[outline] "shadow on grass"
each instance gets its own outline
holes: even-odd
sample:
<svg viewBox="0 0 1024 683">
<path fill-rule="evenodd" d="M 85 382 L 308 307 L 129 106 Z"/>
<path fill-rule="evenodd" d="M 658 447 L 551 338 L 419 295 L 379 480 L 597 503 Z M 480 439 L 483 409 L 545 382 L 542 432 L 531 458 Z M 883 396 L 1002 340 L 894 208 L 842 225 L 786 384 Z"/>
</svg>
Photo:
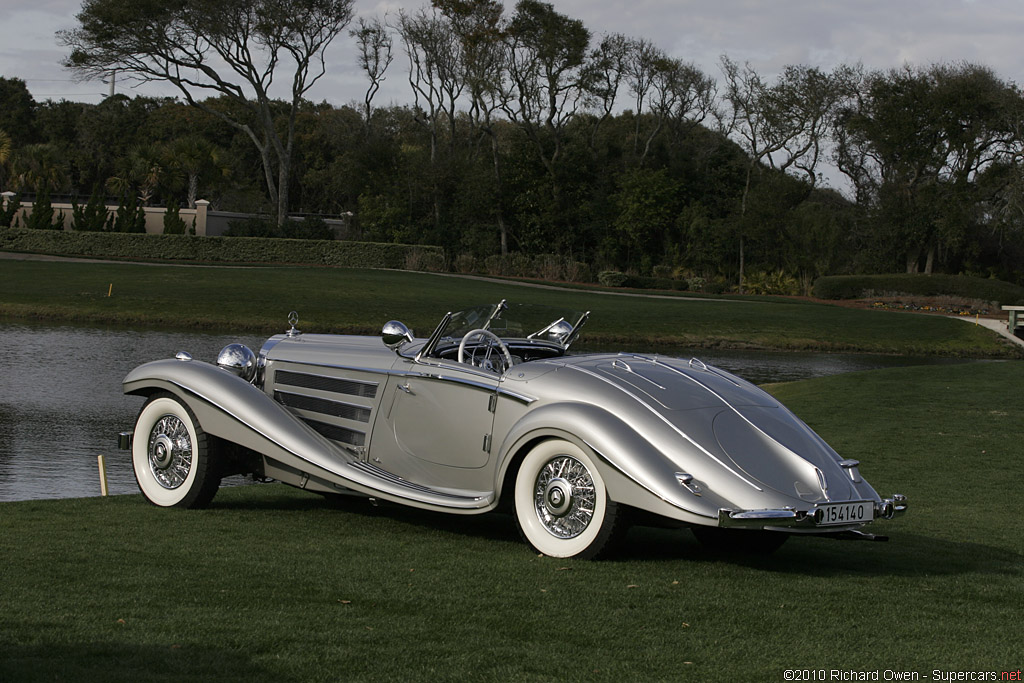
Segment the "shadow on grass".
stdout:
<svg viewBox="0 0 1024 683">
<path fill-rule="evenodd" d="M 281 496 L 242 497 L 237 495 L 228 500 L 219 493 L 210 509 L 233 510 L 330 511 L 372 519 L 384 519 L 418 528 L 499 541 L 513 541 L 518 539 L 514 518 L 503 511 L 472 515 L 449 514 L 410 507 L 387 501 L 372 502 L 368 498 L 356 495 L 324 495 L 285 489 Z"/>
<path fill-rule="evenodd" d="M 821 576 L 853 575 L 868 576 L 934 576 L 974 573 L 1006 575 L 1024 574 L 1024 556 L 1010 549 L 973 542 L 951 540 L 887 529 L 872 530 L 891 536 L 889 542 L 841 541 L 820 537 L 798 536 L 790 538 L 782 548 L 770 555 L 712 550 L 701 545 L 687 529 L 668 529 L 636 525 L 609 558 L 613 561 L 638 562 L 660 562 L 683 561 L 698 564 L 724 562 L 775 573 Z M 522 543 L 512 513 L 499 511 L 478 515 L 453 515 L 417 509 L 387 502 L 372 505 L 366 497 L 335 495 L 324 496 L 283 488 L 275 490 L 269 487 L 256 496 L 244 495 L 219 496 L 212 506 L 226 510 L 330 511 L 376 520 L 385 520 L 424 531 L 439 532 L 469 539 L 516 543 Z M 524 558 L 534 554 L 524 545 Z"/>
<path fill-rule="evenodd" d="M 297 680 L 280 671 L 270 671 L 229 650 L 206 647 L 168 645 L 164 646 L 151 645 L 145 646 L 111 642 L 87 643 L 48 643 L 20 646 L 0 645 L 0 680 L 25 682 L 38 681 L 73 681 L 80 683 L 91 681 L 117 682 L 207 680 L 248 682 L 271 681 L 286 683 Z"/>
<path fill-rule="evenodd" d="M 973 573 L 1007 575 L 1024 575 L 1024 556 L 1009 549 L 976 543 L 935 538 L 917 534 L 894 532 L 889 542 L 847 541 L 810 537 L 792 537 L 772 555 L 744 553 L 741 548 L 734 551 L 717 551 L 702 547 L 688 531 L 634 527 L 617 558 L 644 561 L 684 560 L 697 563 L 726 562 L 775 573 L 821 576 L 855 575 L 866 576 L 937 576 Z"/>
</svg>

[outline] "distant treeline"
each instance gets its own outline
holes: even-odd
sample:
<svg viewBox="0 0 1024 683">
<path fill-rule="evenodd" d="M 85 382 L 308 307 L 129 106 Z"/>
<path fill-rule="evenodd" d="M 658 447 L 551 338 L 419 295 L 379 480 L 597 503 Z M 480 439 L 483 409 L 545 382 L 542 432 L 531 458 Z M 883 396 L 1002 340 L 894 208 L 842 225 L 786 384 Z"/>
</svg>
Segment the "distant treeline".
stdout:
<svg viewBox="0 0 1024 683">
<path fill-rule="evenodd" d="M 590 269 L 736 286 L 742 282 L 783 293 L 804 292 L 821 275 L 881 272 L 960 272 L 1024 283 L 1018 264 L 1024 254 L 1024 94 L 984 66 L 962 63 L 869 72 L 858 66 L 840 66 L 829 72 L 796 64 L 771 80 L 723 56 L 717 77 L 671 57 L 649 42 L 618 35 L 595 37 L 580 23 L 535 0 L 523 0 L 507 18 L 498 2 L 448 0 L 390 20 L 361 21 L 350 31 L 370 86 L 364 102 L 340 107 L 324 103 L 271 101 L 268 106 L 276 129 L 294 131 L 288 156 L 271 158 L 235 121 L 247 122 L 259 134 L 258 112 L 230 95 L 185 101 L 115 95 L 96 105 L 62 101 L 35 102 L 18 78 L 0 78 L 0 189 L 25 192 L 128 195 L 140 202 L 186 205 L 205 197 L 218 209 L 275 214 L 277 201 L 285 201 L 289 212 L 349 216 L 364 241 L 442 245 L 452 268 L 483 271 L 490 256 L 549 255 Z M 389 67 L 388 77 L 408 77 L 413 105 L 373 106 L 373 94 Z M 75 55 L 89 54 L 87 35 L 65 36 Z M 844 196 L 821 181 L 825 172 L 852 188 Z"/>
</svg>

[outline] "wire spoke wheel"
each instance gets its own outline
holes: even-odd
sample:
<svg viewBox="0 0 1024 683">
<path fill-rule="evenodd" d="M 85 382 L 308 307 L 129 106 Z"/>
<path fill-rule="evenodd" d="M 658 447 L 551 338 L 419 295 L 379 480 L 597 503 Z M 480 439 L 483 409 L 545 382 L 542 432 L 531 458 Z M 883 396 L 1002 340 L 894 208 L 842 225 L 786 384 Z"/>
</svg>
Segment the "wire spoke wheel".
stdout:
<svg viewBox="0 0 1024 683">
<path fill-rule="evenodd" d="M 142 408 L 136 422 L 132 450 L 133 469 L 141 491 L 150 502 L 161 507 L 201 508 L 208 505 L 219 487 L 218 462 L 210 439 L 200 426 L 195 416 L 187 406 L 171 394 L 159 393 L 153 395 Z"/>
<path fill-rule="evenodd" d="M 570 456 L 562 456 L 551 460 L 543 467 L 536 480 L 535 491 L 535 508 L 539 519 L 546 530 L 558 538 L 575 538 L 585 531 L 593 519 L 596 505 L 595 489 L 593 478 L 586 466 L 578 460 Z"/>
<path fill-rule="evenodd" d="M 517 473 L 514 494 L 517 523 L 524 540 L 540 553 L 555 557 L 594 558 L 606 549 L 618 525 L 617 505 L 609 499 L 606 488 L 592 456 L 573 443 L 558 438 L 537 444 L 524 458 Z"/>
<path fill-rule="evenodd" d="M 175 489 L 184 484 L 192 467 L 193 455 L 192 441 L 184 423 L 174 415 L 166 415 L 159 419 L 150 433 L 148 448 L 150 470 L 159 485 L 167 489 Z"/>
</svg>

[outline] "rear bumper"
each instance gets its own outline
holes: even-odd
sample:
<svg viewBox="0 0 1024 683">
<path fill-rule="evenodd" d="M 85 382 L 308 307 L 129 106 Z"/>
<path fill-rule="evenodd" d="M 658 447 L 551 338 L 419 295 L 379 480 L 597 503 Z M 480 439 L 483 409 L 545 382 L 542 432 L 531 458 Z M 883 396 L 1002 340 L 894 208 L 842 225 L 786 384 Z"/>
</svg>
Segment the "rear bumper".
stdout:
<svg viewBox="0 0 1024 683">
<path fill-rule="evenodd" d="M 725 528 L 763 529 L 768 528 L 786 530 L 828 533 L 861 527 L 870 522 L 880 519 L 889 520 L 906 512 L 908 505 L 906 495 L 895 494 L 891 497 L 876 502 L 868 501 L 851 501 L 851 503 L 863 502 L 874 506 L 871 520 L 854 522 L 847 524 L 822 524 L 822 509 L 818 505 L 806 510 L 798 510 L 794 508 L 772 509 L 756 509 L 748 510 L 725 508 L 719 509 L 718 526 Z"/>
</svg>

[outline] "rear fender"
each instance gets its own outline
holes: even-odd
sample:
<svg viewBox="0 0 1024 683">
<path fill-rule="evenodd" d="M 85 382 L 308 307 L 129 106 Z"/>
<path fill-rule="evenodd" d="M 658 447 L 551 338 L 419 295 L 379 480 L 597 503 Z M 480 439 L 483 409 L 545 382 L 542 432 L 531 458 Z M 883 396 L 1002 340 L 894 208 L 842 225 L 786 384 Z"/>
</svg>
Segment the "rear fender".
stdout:
<svg viewBox="0 0 1024 683">
<path fill-rule="evenodd" d="M 614 501 L 687 522 L 708 524 L 717 519 L 719 509 L 728 502 L 709 492 L 696 495 L 681 484 L 676 476 L 679 467 L 662 454 L 638 432 L 615 415 L 595 405 L 580 403 L 557 403 L 538 407 L 521 418 L 508 433 L 499 450 L 498 486 L 505 480 L 509 469 L 517 466 L 519 457 L 539 441 L 551 438 L 564 439 L 594 453 L 610 497 Z"/>
</svg>

